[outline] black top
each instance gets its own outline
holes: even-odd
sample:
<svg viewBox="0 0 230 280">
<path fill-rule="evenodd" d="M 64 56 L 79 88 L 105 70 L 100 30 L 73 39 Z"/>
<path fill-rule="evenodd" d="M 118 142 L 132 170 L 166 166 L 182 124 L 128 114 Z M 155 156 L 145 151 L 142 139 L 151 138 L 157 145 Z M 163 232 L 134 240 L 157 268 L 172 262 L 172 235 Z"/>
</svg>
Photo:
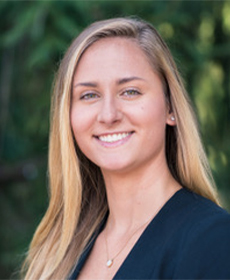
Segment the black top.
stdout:
<svg viewBox="0 0 230 280">
<path fill-rule="evenodd" d="M 230 279 L 230 215 L 224 210 L 209 200 L 191 192 L 185 189 L 181 189 L 173 195 L 153 219 L 144 231 L 123 263 L 115 275 L 113 279 Z M 80 259 L 73 273 L 69 279 L 73 280 L 77 278 L 94 244 L 97 235 L 87 248 Z"/>
</svg>

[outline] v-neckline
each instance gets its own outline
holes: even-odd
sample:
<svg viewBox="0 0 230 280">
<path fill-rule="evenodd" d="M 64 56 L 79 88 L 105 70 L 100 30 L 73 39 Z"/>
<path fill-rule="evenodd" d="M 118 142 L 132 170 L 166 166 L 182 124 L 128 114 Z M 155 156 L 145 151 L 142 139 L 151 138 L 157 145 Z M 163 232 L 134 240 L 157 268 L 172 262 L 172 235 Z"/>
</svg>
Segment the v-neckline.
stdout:
<svg viewBox="0 0 230 280">
<path fill-rule="evenodd" d="M 126 264 L 130 261 L 137 250 L 139 250 L 139 246 L 145 238 L 149 231 L 151 231 L 155 228 L 155 224 L 159 221 L 164 219 L 165 214 L 167 214 L 170 209 L 174 204 L 173 202 L 178 195 L 184 192 L 186 192 L 186 188 L 181 188 L 172 195 L 165 203 L 149 223 L 144 230 L 122 263 L 114 275 L 112 279 L 113 280 L 117 279 L 121 279 L 120 274 L 121 276 L 122 272 L 125 268 Z M 101 233 L 105 226 L 108 216 L 107 214 L 99 229 L 92 239 L 80 258 L 80 259 L 73 273 L 69 279 L 70 280 L 74 280 L 78 278 L 79 274 L 85 263 L 86 262 L 89 255 L 92 250 L 96 240 L 99 234 Z"/>
<path fill-rule="evenodd" d="M 156 223 L 161 220 L 171 207 L 171 205 L 177 195 L 185 190 L 184 188 L 181 188 L 172 195 L 165 203 L 156 214 L 149 223 L 144 230 L 140 236 L 137 240 L 132 248 L 120 266 L 117 271 L 114 275 L 112 279 L 113 280 L 117 279 L 121 279 L 120 275 L 125 267 L 127 262 L 129 262 L 129 261 L 135 253 L 137 251 L 139 251 L 139 245 L 141 245 L 142 241 L 145 240 L 145 236 L 151 231 L 154 229 Z"/>
</svg>

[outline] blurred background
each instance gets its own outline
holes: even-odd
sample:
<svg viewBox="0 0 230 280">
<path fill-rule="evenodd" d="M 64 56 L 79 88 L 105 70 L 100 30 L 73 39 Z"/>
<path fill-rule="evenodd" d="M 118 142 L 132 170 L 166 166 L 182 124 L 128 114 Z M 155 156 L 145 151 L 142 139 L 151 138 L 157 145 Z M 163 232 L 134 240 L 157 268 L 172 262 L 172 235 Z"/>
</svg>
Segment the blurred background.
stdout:
<svg viewBox="0 0 230 280">
<path fill-rule="evenodd" d="M 224 207 L 230 211 L 230 163 L 230 53 L 230 1 L 108 1 L 0 1 L 0 183 L 0 279 L 18 278 L 13 273 L 19 268 L 35 229 L 42 217 L 48 204 L 47 185 L 47 163 L 50 97 L 52 89 L 52 82 L 60 61 L 71 42 L 81 31 L 85 27 L 93 21 L 112 17 L 136 15 L 152 23 L 158 30 L 168 44 L 174 56 L 193 102 L 198 116 L 203 140 Z"/>
</svg>

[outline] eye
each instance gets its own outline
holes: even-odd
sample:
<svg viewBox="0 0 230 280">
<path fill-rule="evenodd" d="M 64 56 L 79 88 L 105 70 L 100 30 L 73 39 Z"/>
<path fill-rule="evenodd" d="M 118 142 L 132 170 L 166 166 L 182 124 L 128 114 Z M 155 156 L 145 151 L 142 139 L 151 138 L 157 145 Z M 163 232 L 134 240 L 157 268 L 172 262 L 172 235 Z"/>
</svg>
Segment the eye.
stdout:
<svg viewBox="0 0 230 280">
<path fill-rule="evenodd" d="M 99 98 L 98 94 L 93 92 L 87 92 L 89 93 L 85 93 L 81 95 L 80 100 L 90 100 L 94 99 Z"/>
<path fill-rule="evenodd" d="M 125 90 L 122 94 L 123 96 L 128 97 L 133 97 L 137 96 L 141 94 L 138 90 L 134 89 L 127 89 L 129 90 Z"/>
</svg>

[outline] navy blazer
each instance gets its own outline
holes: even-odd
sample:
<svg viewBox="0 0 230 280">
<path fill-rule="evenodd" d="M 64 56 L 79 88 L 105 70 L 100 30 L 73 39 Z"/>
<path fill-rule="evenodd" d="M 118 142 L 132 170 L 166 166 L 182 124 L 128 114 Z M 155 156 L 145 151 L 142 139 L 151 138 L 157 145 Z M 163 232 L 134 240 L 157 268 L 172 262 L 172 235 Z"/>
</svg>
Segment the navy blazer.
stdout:
<svg viewBox="0 0 230 280">
<path fill-rule="evenodd" d="M 191 192 L 183 188 L 174 194 L 153 219 L 142 234 L 127 257 L 112 279 L 230 279 L 230 215 L 224 210 L 209 200 Z M 69 279 L 76 280 L 94 244 L 96 236 L 84 252 Z"/>
</svg>

